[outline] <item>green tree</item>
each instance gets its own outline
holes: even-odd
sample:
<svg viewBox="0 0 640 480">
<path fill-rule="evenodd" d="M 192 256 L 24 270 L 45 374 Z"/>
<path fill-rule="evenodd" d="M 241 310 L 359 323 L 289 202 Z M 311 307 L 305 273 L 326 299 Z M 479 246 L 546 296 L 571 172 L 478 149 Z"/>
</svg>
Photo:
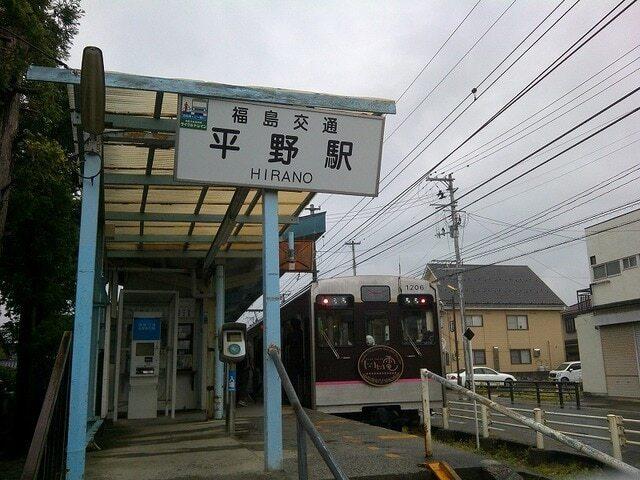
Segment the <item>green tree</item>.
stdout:
<svg viewBox="0 0 640 480">
<path fill-rule="evenodd" d="M 20 126 L 20 113 L 25 97 L 24 76 L 29 65 L 34 64 L 53 66 L 65 64 L 61 61 L 67 58 L 72 39 L 77 32 L 78 21 L 82 13 L 78 0 L 0 0 L 0 88 L 0 242 L 4 233 L 9 197 L 12 185 L 13 156 L 12 151 Z"/>
<path fill-rule="evenodd" d="M 5 192 L 0 198 L 0 300 L 7 309 L 9 316 L 18 325 L 16 396 L 15 430 L 10 443 L 19 453 L 28 447 L 49 377 L 52 363 L 62 331 L 70 327 L 73 308 L 78 227 L 78 197 L 77 166 L 69 160 L 73 145 L 68 114 L 68 102 L 64 88 L 49 84 L 31 84 L 23 79 L 29 64 L 54 66 L 66 57 L 82 11 L 77 0 L 0 0 L 0 97 L 0 188 Z M 7 196 L 9 184 L 12 197 Z"/>
</svg>

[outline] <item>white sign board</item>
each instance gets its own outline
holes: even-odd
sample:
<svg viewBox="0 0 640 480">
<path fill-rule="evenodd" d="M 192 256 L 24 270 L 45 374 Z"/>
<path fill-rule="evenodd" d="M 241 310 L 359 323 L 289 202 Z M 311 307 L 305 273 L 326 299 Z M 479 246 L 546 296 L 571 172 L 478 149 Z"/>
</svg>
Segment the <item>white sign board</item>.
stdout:
<svg viewBox="0 0 640 480">
<path fill-rule="evenodd" d="M 378 191 L 384 121 L 382 116 L 356 114 L 256 103 L 251 103 L 194 97 L 184 95 L 179 98 L 179 105 L 174 174 L 176 180 L 221 185 L 247 186 L 283 190 L 323 192 L 376 196 Z"/>
</svg>

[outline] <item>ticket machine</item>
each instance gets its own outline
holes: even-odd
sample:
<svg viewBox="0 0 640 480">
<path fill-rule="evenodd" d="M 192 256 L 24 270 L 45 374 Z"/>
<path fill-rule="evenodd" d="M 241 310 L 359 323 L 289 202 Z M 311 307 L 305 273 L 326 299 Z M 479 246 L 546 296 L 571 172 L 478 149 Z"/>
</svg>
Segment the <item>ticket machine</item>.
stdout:
<svg viewBox="0 0 640 480">
<path fill-rule="evenodd" d="M 159 376 L 161 330 L 161 321 L 160 314 L 134 313 L 131 338 L 130 373 L 128 404 L 128 419 L 155 418 L 157 415 L 158 382 Z"/>
</svg>

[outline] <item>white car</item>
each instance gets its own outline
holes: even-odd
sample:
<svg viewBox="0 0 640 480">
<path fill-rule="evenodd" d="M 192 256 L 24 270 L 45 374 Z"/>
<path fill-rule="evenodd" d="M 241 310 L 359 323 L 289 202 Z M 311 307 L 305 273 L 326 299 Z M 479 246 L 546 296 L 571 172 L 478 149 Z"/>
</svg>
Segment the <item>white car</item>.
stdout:
<svg viewBox="0 0 640 480">
<path fill-rule="evenodd" d="M 508 386 L 517 380 L 514 376 L 507 374 L 498 372 L 490 368 L 484 367 L 474 367 L 474 380 L 484 385 L 489 382 L 493 385 L 503 385 Z M 446 379 L 456 382 L 459 374 L 460 377 L 462 385 L 465 385 L 466 379 L 466 373 L 464 370 L 459 373 L 451 373 L 446 375 Z"/>
<path fill-rule="evenodd" d="M 551 381 L 574 382 L 581 382 L 582 380 L 581 361 L 574 361 L 572 362 L 567 362 L 560 364 L 556 369 L 549 371 L 549 378 Z"/>
</svg>

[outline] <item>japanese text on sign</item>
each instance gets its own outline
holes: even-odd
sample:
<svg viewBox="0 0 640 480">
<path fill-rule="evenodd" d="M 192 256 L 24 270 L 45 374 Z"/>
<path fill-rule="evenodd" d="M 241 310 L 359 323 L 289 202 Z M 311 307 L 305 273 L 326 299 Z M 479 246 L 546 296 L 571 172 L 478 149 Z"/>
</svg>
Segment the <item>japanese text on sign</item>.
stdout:
<svg viewBox="0 0 640 480">
<path fill-rule="evenodd" d="M 176 148 L 175 176 L 177 180 L 229 185 L 266 187 L 282 190 L 331 192 L 372 196 L 377 196 L 384 122 L 381 116 L 349 114 L 272 105 L 182 96 L 180 100 L 179 127 Z"/>
</svg>

